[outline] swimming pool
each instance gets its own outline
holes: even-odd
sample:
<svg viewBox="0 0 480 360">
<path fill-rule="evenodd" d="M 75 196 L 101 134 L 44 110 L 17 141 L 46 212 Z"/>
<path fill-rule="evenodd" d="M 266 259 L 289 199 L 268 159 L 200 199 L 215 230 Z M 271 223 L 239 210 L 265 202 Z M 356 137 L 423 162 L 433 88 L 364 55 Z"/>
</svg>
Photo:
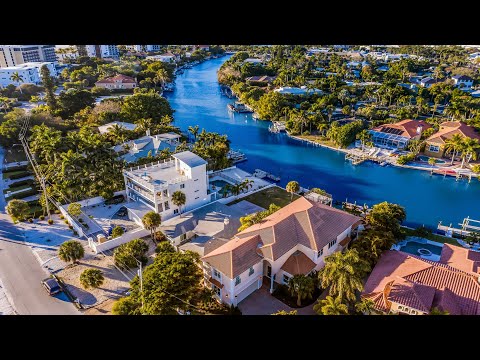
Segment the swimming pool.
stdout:
<svg viewBox="0 0 480 360">
<path fill-rule="evenodd" d="M 404 246 L 400 247 L 400 250 L 411 254 L 419 256 L 420 255 L 418 251 L 420 249 L 425 249 L 429 250 L 432 254 L 440 256 L 441 255 L 442 247 L 440 246 L 435 245 L 426 243 L 421 243 L 413 240 L 409 240 Z"/>
<path fill-rule="evenodd" d="M 217 189 L 223 188 L 225 185 L 229 184 L 229 183 L 223 180 L 213 180 L 215 181 L 211 181 L 210 184 L 211 185 L 215 186 L 216 190 Z"/>
<path fill-rule="evenodd" d="M 423 155 L 419 155 L 421 156 L 417 156 L 417 158 L 419 161 L 428 162 L 428 161 L 430 158 L 430 157 Z M 442 164 L 446 163 L 446 161 L 439 159 L 435 159 L 435 163 L 438 164 Z"/>
</svg>

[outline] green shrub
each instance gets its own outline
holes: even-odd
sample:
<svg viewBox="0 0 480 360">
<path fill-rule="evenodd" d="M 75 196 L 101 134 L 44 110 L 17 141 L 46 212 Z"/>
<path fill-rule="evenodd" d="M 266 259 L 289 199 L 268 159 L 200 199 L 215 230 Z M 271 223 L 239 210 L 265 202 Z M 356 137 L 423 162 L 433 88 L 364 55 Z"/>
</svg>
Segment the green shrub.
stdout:
<svg viewBox="0 0 480 360">
<path fill-rule="evenodd" d="M 135 259 L 139 260 L 145 265 L 148 260 L 145 255 L 149 249 L 148 244 L 144 240 L 140 239 L 135 239 L 125 244 L 122 244 L 114 250 L 114 261 L 117 266 L 122 269 L 126 269 L 133 268 L 137 267 L 137 263 Z"/>
<path fill-rule="evenodd" d="M 28 222 L 30 223 L 33 223 L 33 218 L 28 218 Z"/>
<path fill-rule="evenodd" d="M 48 222 L 49 225 L 52 225 L 54 223 L 53 219 L 49 219 Z"/>
<path fill-rule="evenodd" d="M 67 219 L 66 220 L 65 218 L 64 223 L 68 225 L 69 223 Z"/>
<path fill-rule="evenodd" d="M 109 199 L 108 198 L 105 202 L 105 205 L 111 205 L 120 203 L 124 201 L 125 199 L 123 195 L 117 195 Z"/>
<path fill-rule="evenodd" d="M 123 235 L 124 234 L 124 230 L 123 228 L 119 226 L 115 226 L 112 231 L 112 235 L 111 233 L 112 238 L 117 238 Z"/>
<path fill-rule="evenodd" d="M 43 221 L 45 218 L 45 216 L 44 215 L 40 215 L 39 218 L 39 220 Z"/>
</svg>

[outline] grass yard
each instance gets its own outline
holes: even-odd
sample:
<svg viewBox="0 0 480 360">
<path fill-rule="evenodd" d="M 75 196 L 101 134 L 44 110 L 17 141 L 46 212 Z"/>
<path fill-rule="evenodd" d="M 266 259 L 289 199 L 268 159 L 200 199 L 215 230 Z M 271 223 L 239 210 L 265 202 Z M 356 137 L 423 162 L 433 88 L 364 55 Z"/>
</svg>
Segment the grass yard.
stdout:
<svg viewBox="0 0 480 360">
<path fill-rule="evenodd" d="M 14 149 L 7 151 L 5 154 L 5 162 L 10 163 L 15 162 L 26 161 L 27 159 L 23 149 L 17 149 L 13 150 Z"/>
<path fill-rule="evenodd" d="M 22 185 L 15 187 L 8 188 L 3 190 L 3 192 L 5 195 L 8 191 L 13 192 L 18 191 L 24 189 L 31 189 L 32 187 L 31 185 L 25 184 L 27 185 Z"/>
<path fill-rule="evenodd" d="M 444 236 L 436 234 L 431 233 L 425 236 L 420 236 L 422 237 L 432 241 L 435 241 L 441 243 L 446 243 L 457 246 L 460 246 L 456 239 L 455 238 L 451 238 Z M 408 236 L 419 236 L 417 232 L 413 229 L 403 227 L 403 230 L 407 237 Z"/>
<path fill-rule="evenodd" d="M 5 179 L 9 178 L 13 175 L 15 175 L 20 174 L 26 172 L 23 170 L 17 170 L 19 171 L 5 172 L 1 175 L 3 175 L 3 179 Z M 28 176 L 27 174 L 26 176 Z"/>
<path fill-rule="evenodd" d="M 39 205 L 34 205 L 36 206 L 31 206 L 28 212 L 28 215 L 32 215 L 35 218 L 41 215 L 43 215 L 43 208 Z"/>
<path fill-rule="evenodd" d="M 268 210 L 270 204 L 274 203 L 278 206 L 283 207 L 287 205 L 291 202 L 291 194 L 282 188 L 276 186 L 271 187 L 247 196 L 234 201 L 226 205 L 232 205 L 241 201 L 245 200 Z M 299 199 L 299 195 L 294 194 L 293 200 Z"/>
</svg>

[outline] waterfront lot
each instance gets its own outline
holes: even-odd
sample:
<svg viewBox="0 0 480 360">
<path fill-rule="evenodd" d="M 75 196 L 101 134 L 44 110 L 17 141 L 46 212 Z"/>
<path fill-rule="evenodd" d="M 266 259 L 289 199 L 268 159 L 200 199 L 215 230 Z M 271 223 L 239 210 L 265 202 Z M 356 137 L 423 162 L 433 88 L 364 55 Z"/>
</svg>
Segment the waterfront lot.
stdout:
<svg viewBox="0 0 480 360">
<path fill-rule="evenodd" d="M 268 210 L 269 205 L 273 203 L 281 207 L 288 205 L 291 201 L 291 194 L 282 188 L 277 186 L 273 186 L 265 189 L 232 202 L 226 205 L 232 205 L 244 200 L 261 207 Z M 293 200 L 299 199 L 299 196 L 294 193 Z"/>
</svg>

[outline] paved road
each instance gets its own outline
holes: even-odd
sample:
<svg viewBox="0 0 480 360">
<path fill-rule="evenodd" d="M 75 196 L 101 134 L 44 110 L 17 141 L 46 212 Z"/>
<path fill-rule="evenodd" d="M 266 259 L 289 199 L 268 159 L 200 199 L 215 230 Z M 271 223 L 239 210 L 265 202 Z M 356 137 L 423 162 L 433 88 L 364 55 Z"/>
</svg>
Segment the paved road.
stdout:
<svg viewBox="0 0 480 360">
<path fill-rule="evenodd" d="M 2 281 L 8 297 L 18 314 L 24 315 L 35 314 L 62 314 L 73 315 L 80 314 L 72 303 L 58 298 L 50 297 L 42 286 L 40 281 L 48 276 L 48 271 L 42 268 L 29 247 L 24 242 L 24 237 L 20 230 L 12 222 L 10 218 L 5 212 L 5 200 L 3 196 L 3 181 L 0 180 L 0 277 Z M 0 167 L 3 167 L 4 153 L 4 149 L 0 148 Z"/>
</svg>

